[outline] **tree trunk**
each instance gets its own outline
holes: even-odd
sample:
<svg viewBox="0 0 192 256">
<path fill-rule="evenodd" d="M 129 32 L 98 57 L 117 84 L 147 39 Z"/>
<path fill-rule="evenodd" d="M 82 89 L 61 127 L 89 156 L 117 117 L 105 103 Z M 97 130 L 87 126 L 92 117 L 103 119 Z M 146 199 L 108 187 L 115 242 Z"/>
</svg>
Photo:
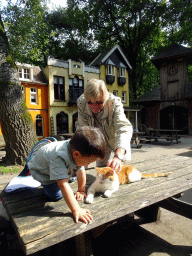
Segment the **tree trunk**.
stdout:
<svg viewBox="0 0 192 256">
<path fill-rule="evenodd" d="M 36 142 L 37 140 L 32 119 L 30 115 L 27 110 L 22 93 L 20 84 L 16 68 L 14 61 L 10 53 L 8 41 L 1 18 L 0 16 L 0 122 L 4 139 L 6 144 L 6 160 L 8 160 L 13 164 L 23 164 L 26 158 L 32 147 Z"/>
</svg>

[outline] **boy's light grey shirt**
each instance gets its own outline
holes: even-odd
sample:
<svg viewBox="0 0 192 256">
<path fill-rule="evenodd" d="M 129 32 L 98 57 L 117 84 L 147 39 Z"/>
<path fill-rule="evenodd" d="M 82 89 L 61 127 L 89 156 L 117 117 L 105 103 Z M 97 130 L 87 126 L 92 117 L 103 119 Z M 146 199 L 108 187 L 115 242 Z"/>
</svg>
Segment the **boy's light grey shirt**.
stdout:
<svg viewBox="0 0 192 256">
<path fill-rule="evenodd" d="M 69 140 L 65 141 L 62 141 L 52 142 L 44 146 L 34 153 L 31 160 L 28 162 L 28 166 L 33 178 L 40 182 L 44 185 L 50 184 L 55 182 L 56 180 L 68 178 L 68 169 L 73 169 L 78 166 L 74 163 L 74 162 L 70 153 L 69 148 Z"/>
</svg>

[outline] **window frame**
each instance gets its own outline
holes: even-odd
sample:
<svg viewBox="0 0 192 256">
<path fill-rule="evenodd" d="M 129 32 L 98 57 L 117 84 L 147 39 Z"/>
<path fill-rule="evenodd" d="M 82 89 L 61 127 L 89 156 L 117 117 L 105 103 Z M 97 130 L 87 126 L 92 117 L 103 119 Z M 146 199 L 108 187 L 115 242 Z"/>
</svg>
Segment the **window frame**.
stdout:
<svg viewBox="0 0 192 256">
<path fill-rule="evenodd" d="M 123 103 L 127 103 L 127 95 L 126 91 L 123 91 L 122 94 L 122 101 Z M 123 95 L 124 93 L 124 97 Z M 123 99 L 124 98 L 126 99 Z"/>
<path fill-rule="evenodd" d="M 58 76 L 54 75 L 53 78 L 54 94 L 54 101 L 65 101 L 65 77 L 61 76 Z M 58 98 L 56 98 L 56 90 L 57 92 Z M 60 83 L 61 79 L 63 80 L 63 83 Z M 61 94 L 60 90 L 63 90 L 63 93 Z M 55 79 L 57 79 L 57 83 L 55 83 Z"/>
<path fill-rule="evenodd" d="M 106 75 L 110 75 L 115 76 L 115 66 L 113 65 L 109 65 L 108 63 L 106 70 Z M 110 69 L 111 69 L 111 70 L 110 71 Z"/>
<path fill-rule="evenodd" d="M 122 67 L 119 67 L 118 73 L 118 77 L 126 77 L 126 68 Z"/>
<path fill-rule="evenodd" d="M 118 90 L 113 90 L 113 94 L 114 96 L 118 96 Z"/>
<path fill-rule="evenodd" d="M 39 115 L 36 115 L 35 119 L 35 128 L 36 134 L 38 138 L 43 137 L 44 137 L 44 129 L 43 120 L 43 116 L 41 114 L 37 114 Z M 41 120 L 42 128 L 41 127 L 42 131 L 42 135 L 37 135 L 37 121 L 36 123 L 37 120 Z"/>
<path fill-rule="evenodd" d="M 30 87 L 30 104 L 33 105 L 37 105 L 38 103 L 38 91 L 37 87 Z M 35 102 L 32 102 L 32 96 L 34 96 L 35 94 Z M 33 92 L 31 91 L 33 88 L 34 91 Z"/>
<path fill-rule="evenodd" d="M 19 80 L 26 81 L 30 81 L 31 79 L 31 69 L 26 67 L 18 67 L 17 69 L 19 76 Z"/>
</svg>

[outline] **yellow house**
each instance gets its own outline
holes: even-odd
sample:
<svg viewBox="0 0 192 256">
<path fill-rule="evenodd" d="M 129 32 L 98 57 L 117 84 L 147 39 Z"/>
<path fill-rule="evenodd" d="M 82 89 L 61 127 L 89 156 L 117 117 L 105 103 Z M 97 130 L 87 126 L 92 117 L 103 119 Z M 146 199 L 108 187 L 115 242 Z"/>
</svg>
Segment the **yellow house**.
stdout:
<svg viewBox="0 0 192 256">
<path fill-rule="evenodd" d="M 48 85 L 47 81 L 42 72 L 40 68 L 36 66 L 32 66 L 28 64 L 24 64 L 16 63 L 18 69 L 19 79 L 21 81 L 22 89 L 23 96 L 24 96 L 27 108 L 32 117 L 34 124 L 34 128 L 35 128 L 38 139 L 41 139 L 45 137 L 49 136 L 48 110 Z"/>
<path fill-rule="evenodd" d="M 100 67 L 100 79 L 104 80 L 107 86 L 108 91 L 121 98 L 124 107 L 124 111 L 128 117 L 129 105 L 129 80 L 128 71 L 132 68 L 129 62 L 121 50 L 121 48 L 117 45 L 116 44 L 113 48 L 108 51 L 105 52 L 100 54 L 90 65 L 91 66 Z"/>
<path fill-rule="evenodd" d="M 75 122 L 77 119 L 77 109 L 76 102 L 78 98 L 84 91 L 84 86 L 90 78 L 95 78 L 99 79 L 100 69 L 98 68 L 87 66 L 83 62 L 79 62 L 70 60 L 65 61 L 51 58 L 48 58 L 48 62 L 47 66 L 43 71 L 49 83 L 48 99 L 49 105 L 49 123 L 50 135 L 62 135 L 68 133 L 73 133 L 75 129 Z"/>
</svg>

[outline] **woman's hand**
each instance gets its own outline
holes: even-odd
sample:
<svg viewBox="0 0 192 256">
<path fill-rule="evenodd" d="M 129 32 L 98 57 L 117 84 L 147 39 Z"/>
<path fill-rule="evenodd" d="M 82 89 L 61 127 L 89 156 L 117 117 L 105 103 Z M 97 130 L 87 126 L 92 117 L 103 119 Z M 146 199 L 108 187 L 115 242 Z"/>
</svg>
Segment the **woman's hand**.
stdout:
<svg viewBox="0 0 192 256">
<path fill-rule="evenodd" d="M 115 157 L 112 159 L 108 160 L 108 162 L 107 166 L 111 167 L 113 170 L 114 172 L 115 170 L 118 174 L 121 170 L 121 160 L 119 158 Z"/>
</svg>

